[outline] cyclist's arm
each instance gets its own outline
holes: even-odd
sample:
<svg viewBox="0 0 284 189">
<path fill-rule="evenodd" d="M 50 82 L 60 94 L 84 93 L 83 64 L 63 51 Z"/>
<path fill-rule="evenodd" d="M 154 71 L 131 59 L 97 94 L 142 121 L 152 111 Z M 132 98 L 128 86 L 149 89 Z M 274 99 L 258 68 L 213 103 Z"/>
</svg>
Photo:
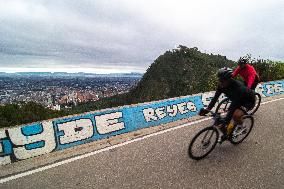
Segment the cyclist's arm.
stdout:
<svg viewBox="0 0 284 189">
<path fill-rule="evenodd" d="M 234 71 L 232 74 L 232 78 L 236 77 L 239 73 L 240 71 L 240 67 L 238 66 Z"/>
<path fill-rule="evenodd" d="M 255 75 L 254 74 L 250 74 L 248 77 L 247 86 L 250 90 L 252 85 L 253 84 L 255 79 Z"/>
<path fill-rule="evenodd" d="M 207 108 L 209 110 L 211 110 L 214 106 L 222 92 L 221 91 L 218 87 L 218 89 L 216 91 L 214 96 L 209 104 Z"/>
</svg>

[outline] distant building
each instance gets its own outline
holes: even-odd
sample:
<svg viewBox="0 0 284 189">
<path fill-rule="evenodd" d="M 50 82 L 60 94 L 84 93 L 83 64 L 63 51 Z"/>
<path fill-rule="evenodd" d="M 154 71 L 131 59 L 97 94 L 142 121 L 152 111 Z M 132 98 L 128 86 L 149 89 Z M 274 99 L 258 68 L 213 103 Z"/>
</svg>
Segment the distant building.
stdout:
<svg viewBox="0 0 284 189">
<path fill-rule="evenodd" d="M 56 110 L 60 111 L 60 109 L 61 109 L 59 104 L 55 105 L 51 107 L 52 110 Z"/>
</svg>

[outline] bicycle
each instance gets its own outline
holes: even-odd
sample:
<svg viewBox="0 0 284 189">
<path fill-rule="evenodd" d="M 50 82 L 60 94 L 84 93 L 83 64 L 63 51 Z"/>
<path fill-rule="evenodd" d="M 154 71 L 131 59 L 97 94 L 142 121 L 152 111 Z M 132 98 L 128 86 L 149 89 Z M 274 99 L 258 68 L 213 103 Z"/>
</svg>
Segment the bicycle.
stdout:
<svg viewBox="0 0 284 189">
<path fill-rule="evenodd" d="M 211 153 L 215 147 L 218 141 L 219 137 L 219 132 L 221 132 L 218 127 L 220 124 L 221 114 L 210 111 L 210 113 L 213 118 L 214 122 L 212 125 L 201 130 L 194 136 L 189 145 L 188 150 L 189 157 L 195 160 L 199 160 L 202 159 Z M 226 133 L 228 134 L 228 139 L 232 144 L 236 145 L 241 143 L 250 133 L 253 127 L 254 123 L 254 119 L 251 115 L 247 114 L 243 116 L 243 124 L 239 125 L 235 124 L 234 125 L 230 133 Z M 199 153 L 194 151 L 197 143 L 197 149 L 201 151 L 206 151 Z M 197 141 L 202 140 L 199 142 Z"/>
<path fill-rule="evenodd" d="M 217 106 L 215 112 L 218 113 L 226 113 L 228 110 L 229 106 L 231 102 L 229 99 L 230 98 L 224 98 Z M 247 110 L 247 114 L 252 115 L 257 111 L 260 106 L 261 100 L 261 96 L 260 94 L 255 92 L 255 104 L 253 108 L 249 110 Z"/>
</svg>

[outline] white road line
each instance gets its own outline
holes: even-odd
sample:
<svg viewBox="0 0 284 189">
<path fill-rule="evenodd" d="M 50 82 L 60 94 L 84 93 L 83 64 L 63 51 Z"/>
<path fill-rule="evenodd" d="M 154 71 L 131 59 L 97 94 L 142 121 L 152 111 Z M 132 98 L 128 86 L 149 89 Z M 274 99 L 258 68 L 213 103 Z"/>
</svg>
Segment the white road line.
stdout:
<svg viewBox="0 0 284 189">
<path fill-rule="evenodd" d="M 265 104 L 277 101 L 282 100 L 284 99 L 284 97 L 280 98 L 268 101 L 260 103 L 262 104 L 260 105 L 265 105 Z"/>
<path fill-rule="evenodd" d="M 181 125 L 167 129 L 138 138 L 108 147 L 95 151 L 73 157 L 69 159 L 63 160 L 59 162 L 48 165 L 38 168 L 21 173 L 10 176 L 3 178 L 0 180 L 0 184 L 23 177 L 36 173 L 49 169 L 65 164 L 78 160 L 95 155 L 96 154 L 103 152 L 108 151 L 115 148 L 121 147 L 134 142 L 140 141 L 144 139 L 150 138 L 150 137 L 162 134 L 168 132 L 178 129 L 188 126 L 206 121 L 213 118 L 209 117 L 207 118 L 206 118 L 195 121 Z M 276 99 L 269 101 L 267 101 L 260 104 L 262 105 L 281 100 L 283 100 L 284 98 L 278 98 L 280 99 Z"/>
</svg>

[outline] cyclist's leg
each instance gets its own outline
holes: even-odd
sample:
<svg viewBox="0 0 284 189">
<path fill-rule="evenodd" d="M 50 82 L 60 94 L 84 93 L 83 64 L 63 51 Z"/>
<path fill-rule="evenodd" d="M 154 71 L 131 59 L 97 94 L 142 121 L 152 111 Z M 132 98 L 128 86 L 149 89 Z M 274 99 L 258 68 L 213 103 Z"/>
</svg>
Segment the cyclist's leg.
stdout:
<svg viewBox="0 0 284 189">
<path fill-rule="evenodd" d="M 243 81 L 243 83 L 247 88 L 247 82 L 245 81 Z"/>
<path fill-rule="evenodd" d="M 227 135 L 227 126 L 230 122 L 232 118 L 235 111 L 236 110 L 240 107 L 240 103 L 235 101 L 232 101 L 228 109 L 228 112 L 224 120 L 224 123 L 223 123 L 221 128 L 220 129 L 223 134 L 221 137 L 220 141 L 219 142 L 221 143 L 226 140 L 228 136 Z"/>
<path fill-rule="evenodd" d="M 242 98 L 241 101 L 241 106 L 244 112 L 246 113 L 246 111 L 248 111 L 254 108 L 256 99 L 255 93 L 253 92 L 251 92 L 246 98 Z M 243 109 L 244 108 L 246 109 Z"/>
<path fill-rule="evenodd" d="M 237 109 L 238 111 L 241 106 L 241 103 L 240 102 L 232 101 L 228 109 L 228 112 L 226 116 L 224 121 L 223 128 L 221 131 L 226 133 L 226 126 L 229 124 L 233 117 L 235 118 L 233 119 L 241 120 L 242 118 L 242 114 L 243 116 L 242 112 L 236 111 Z"/>
<path fill-rule="evenodd" d="M 228 124 L 229 124 L 231 120 L 233 117 L 235 111 L 240 107 L 241 107 L 241 103 L 240 102 L 232 101 L 228 109 L 228 112 L 225 118 L 225 123 Z"/>
<path fill-rule="evenodd" d="M 255 78 L 254 82 L 251 87 L 252 90 L 255 91 L 255 89 L 259 82 L 257 78 Z"/>
<path fill-rule="evenodd" d="M 237 108 L 234 113 L 233 116 L 233 120 L 234 120 L 236 124 L 242 124 L 243 122 L 243 116 L 245 115 L 245 111 L 241 108 Z"/>
</svg>

